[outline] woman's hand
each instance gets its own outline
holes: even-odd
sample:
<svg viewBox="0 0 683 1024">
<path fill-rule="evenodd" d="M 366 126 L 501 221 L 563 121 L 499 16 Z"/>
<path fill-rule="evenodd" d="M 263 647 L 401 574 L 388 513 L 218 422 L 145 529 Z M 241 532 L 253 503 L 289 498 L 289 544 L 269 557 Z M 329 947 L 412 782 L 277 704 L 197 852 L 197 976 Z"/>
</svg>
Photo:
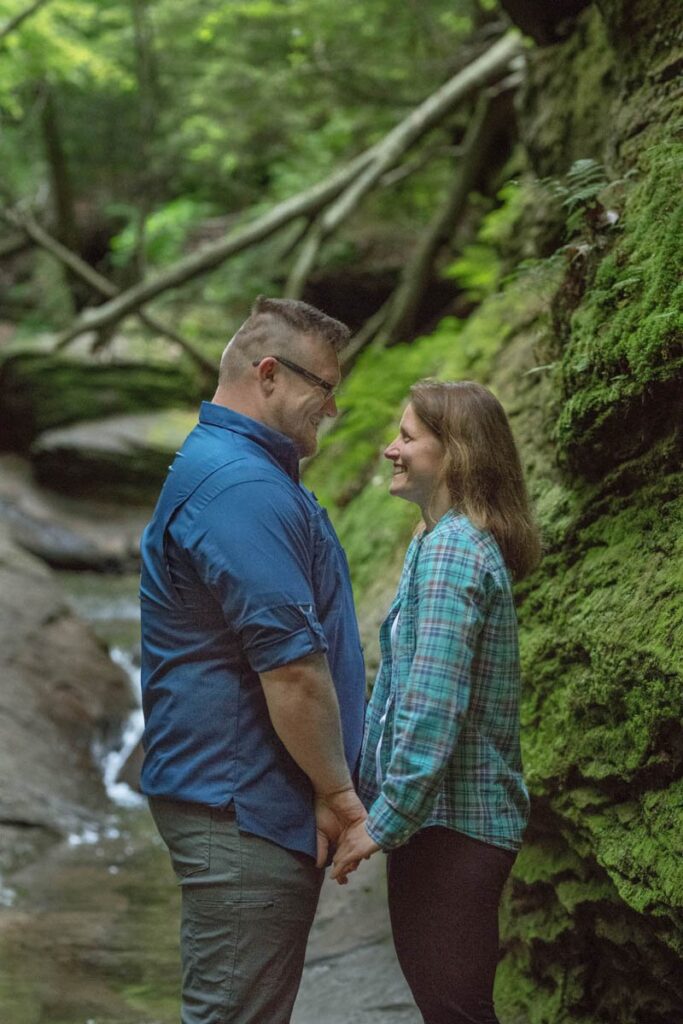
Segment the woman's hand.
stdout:
<svg viewBox="0 0 683 1024">
<path fill-rule="evenodd" d="M 333 859 L 333 868 L 330 876 L 340 884 L 346 884 L 349 874 L 356 870 L 361 860 L 369 858 L 381 848 L 367 833 L 364 821 L 358 821 L 345 828 Z"/>
</svg>

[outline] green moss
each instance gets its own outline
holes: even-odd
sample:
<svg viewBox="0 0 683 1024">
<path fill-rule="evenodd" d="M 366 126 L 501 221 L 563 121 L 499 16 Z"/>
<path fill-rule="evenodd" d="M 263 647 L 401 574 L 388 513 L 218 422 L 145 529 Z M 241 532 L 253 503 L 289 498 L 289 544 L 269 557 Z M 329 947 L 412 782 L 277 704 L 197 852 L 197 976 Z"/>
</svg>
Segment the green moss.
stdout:
<svg viewBox="0 0 683 1024">
<path fill-rule="evenodd" d="M 613 118 L 613 109 L 618 92 L 614 50 L 610 46 L 603 21 L 595 10 L 587 10 L 580 18 L 566 42 L 536 51 L 530 65 L 528 78 L 519 101 L 522 113 L 522 132 L 528 157 L 538 177 L 564 174 L 575 160 L 586 157 L 599 158 Z"/>
<path fill-rule="evenodd" d="M 527 593 L 521 610 L 523 660 L 529 685 L 524 705 L 525 744 L 531 784 L 543 793 L 578 770 L 584 779 L 629 781 L 645 770 L 671 778 L 681 763 L 679 720 L 682 682 L 676 646 L 683 627 L 683 609 L 671 597 L 683 588 L 680 557 L 683 501 L 669 496 L 671 481 L 667 478 L 640 491 L 634 500 L 614 499 L 599 518 L 570 537 L 565 547 Z"/>
<path fill-rule="evenodd" d="M 4 447 L 27 449 L 36 436 L 48 430 L 86 420 L 94 420 L 121 413 L 177 407 L 195 407 L 204 395 L 202 384 L 194 368 L 183 361 L 174 364 L 169 362 L 148 363 L 109 361 L 97 362 L 47 353 L 34 352 L 10 354 L 0 362 L 0 436 Z"/>
<path fill-rule="evenodd" d="M 628 193 L 618 238 L 611 252 L 599 263 L 593 282 L 572 318 L 569 342 L 562 357 L 562 373 L 565 401 L 556 430 L 559 454 L 575 472 L 594 479 L 611 467 L 646 450 L 663 433 L 667 433 L 676 414 L 671 405 L 683 382 L 683 249 L 679 241 L 683 235 L 683 208 L 678 200 L 683 167 L 683 145 L 667 139 L 642 155 L 639 184 Z"/>
</svg>

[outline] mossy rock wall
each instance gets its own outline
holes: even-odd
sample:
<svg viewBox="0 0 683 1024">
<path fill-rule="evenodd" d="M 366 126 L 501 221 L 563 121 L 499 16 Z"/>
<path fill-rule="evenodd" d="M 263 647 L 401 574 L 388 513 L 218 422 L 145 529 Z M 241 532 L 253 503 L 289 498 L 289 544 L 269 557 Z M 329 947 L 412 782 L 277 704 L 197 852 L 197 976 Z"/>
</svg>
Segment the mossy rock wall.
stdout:
<svg viewBox="0 0 683 1024">
<path fill-rule="evenodd" d="M 517 436 L 547 549 L 540 570 L 517 589 L 524 670 L 523 742 L 533 810 L 527 839 L 514 870 L 503 912 L 504 958 L 497 981 L 498 1010 L 503 1024 L 673 1024 L 683 1020 L 683 672 L 683 496 L 681 466 L 681 211 L 680 84 L 671 73 L 681 62 L 682 13 L 678 0 L 605 2 L 581 15 L 574 36 L 559 46 L 530 53 L 530 82 L 520 114 L 532 169 L 544 153 L 543 174 L 562 174 L 576 157 L 599 159 L 616 185 L 611 195 L 618 222 L 577 239 L 577 246 L 520 274 L 500 294 L 486 300 L 466 324 L 443 320 L 435 334 L 408 347 L 365 353 L 347 383 L 341 418 L 307 471 L 308 481 L 329 506 L 350 557 L 371 675 L 377 663 L 376 628 L 388 606 L 415 518 L 410 505 L 389 498 L 380 452 L 395 430 L 408 385 L 419 376 L 474 377 L 490 383 L 505 405 Z"/>
<path fill-rule="evenodd" d="M 194 368 L 182 362 L 142 362 L 138 360 L 99 361 L 51 352 L 11 350 L 0 361 L 0 449 L 26 451 L 38 435 L 49 430 L 87 420 L 95 420 L 118 414 L 180 407 L 194 408 L 207 393 Z"/>
</svg>

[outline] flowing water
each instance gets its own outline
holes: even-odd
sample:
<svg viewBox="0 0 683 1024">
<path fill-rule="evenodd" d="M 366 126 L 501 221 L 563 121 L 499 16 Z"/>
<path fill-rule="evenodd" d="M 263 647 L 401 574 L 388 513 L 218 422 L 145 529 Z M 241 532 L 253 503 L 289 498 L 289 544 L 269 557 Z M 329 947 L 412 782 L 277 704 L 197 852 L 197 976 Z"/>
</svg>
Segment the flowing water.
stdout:
<svg viewBox="0 0 683 1024">
<path fill-rule="evenodd" d="M 11 887 L 0 887 L 0 1024 L 177 1024 L 179 972 L 177 939 L 179 899 L 167 858 L 141 797 L 116 780 L 118 771 L 137 742 L 141 728 L 141 711 L 134 711 L 120 736 L 93 752 L 100 762 L 110 802 L 100 822 L 49 848 L 46 854 L 11 877 Z M 306 970 L 292 1024 L 414 1024 L 419 1018 L 398 969 L 388 936 L 380 860 L 377 856 L 343 889 L 327 882 L 310 942 Z M 139 632 L 136 577 L 114 577 L 85 574 L 61 574 L 72 605 L 80 616 L 90 621 L 128 675 L 139 696 Z"/>
<path fill-rule="evenodd" d="M 92 752 L 102 766 L 103 779 L 111 802 L 100 821 L 52 846 L 44 857 L 14 875 L 5 903 L 0 941 L 0 1021 L 4 1024 L 169 1024 L 177 1020 L 177 895 L 165 852 L 156 835 L 141 797 L 127 786 L 115 781 L 120 767 L 137 742 L 141 729 L 141 712 L 138 708 L 130 717 L 121 734 Z M 126 669 L 133 688 L 139 696 L 137 577 L 113 577 L 85 574 L 62 574 L 61 578 L 76 613 L 91 622 L 98 635 L 108 644 L 112 657 Z"/>
</svg>

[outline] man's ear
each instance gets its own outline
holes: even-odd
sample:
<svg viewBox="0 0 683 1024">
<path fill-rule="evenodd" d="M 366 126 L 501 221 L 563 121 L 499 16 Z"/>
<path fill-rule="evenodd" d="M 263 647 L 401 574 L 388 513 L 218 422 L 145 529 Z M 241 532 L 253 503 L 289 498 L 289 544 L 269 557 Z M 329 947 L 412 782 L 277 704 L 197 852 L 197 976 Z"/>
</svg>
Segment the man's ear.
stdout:
<svg viewBox="0 0 683 1024">
<path fill-rule="evenodd" d="M 269 395 L 273 388 L 275 375 L 277 371 L 277 361 L 271 357 L 264 357 L 255 367 L 259 383 L 264 389 Z"/>
</svg>

